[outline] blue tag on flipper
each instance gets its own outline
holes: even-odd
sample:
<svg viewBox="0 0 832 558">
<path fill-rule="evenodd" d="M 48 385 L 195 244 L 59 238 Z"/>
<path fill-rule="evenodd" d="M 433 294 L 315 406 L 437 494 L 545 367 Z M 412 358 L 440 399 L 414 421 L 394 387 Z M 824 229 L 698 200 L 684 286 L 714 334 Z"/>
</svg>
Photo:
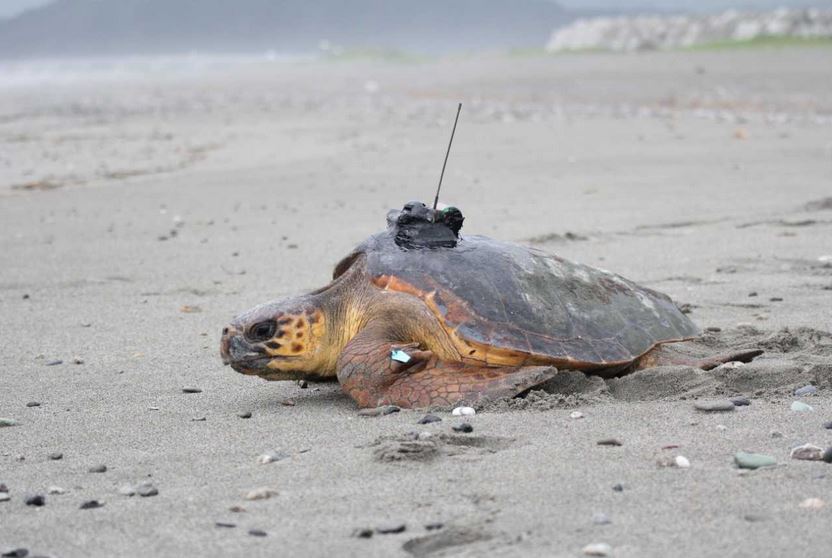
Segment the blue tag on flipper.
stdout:
<svg viewBox="0 0 832 558">
<path fill-rule="evenodd" d="M 411 357 L 405 352 L 401 350 L 391 350 L 391 359 L 398 362 L 406 364 L 411 360 Z"/>
</svg>

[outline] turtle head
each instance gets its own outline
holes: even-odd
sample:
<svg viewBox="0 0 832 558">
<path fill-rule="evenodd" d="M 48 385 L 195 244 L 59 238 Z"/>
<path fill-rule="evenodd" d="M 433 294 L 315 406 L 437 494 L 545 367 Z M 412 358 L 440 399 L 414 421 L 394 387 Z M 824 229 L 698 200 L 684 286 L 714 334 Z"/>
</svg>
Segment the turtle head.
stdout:
<svg viewBox="0 0 832 558">
<path fill-rule="evenodd" d="M 223 362 L 238 372 L 249 375 L 256 375 L 271 380 L 315 379 L 325 375 L 328 360 L 324 311 L 312 296 L 299 297 L 274 301 L 257 306 L 239 315 L 223 329 L 220 350 Z"/>
</svg>

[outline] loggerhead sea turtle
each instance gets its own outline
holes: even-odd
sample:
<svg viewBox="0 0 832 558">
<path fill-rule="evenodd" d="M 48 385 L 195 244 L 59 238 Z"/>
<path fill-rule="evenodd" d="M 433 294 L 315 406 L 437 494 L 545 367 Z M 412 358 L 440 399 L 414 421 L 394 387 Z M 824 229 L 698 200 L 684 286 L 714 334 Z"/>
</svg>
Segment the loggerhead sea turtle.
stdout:
<svg viewBox="0 0 832 558">
<path fill-rule="evenodd" d="M 336 379 L 361 408 L 389 404 L 405 407 L 447 406 L 479 399 L 517 395 L 553 377 L 561 368 L 609 377 L 657 364 L 686 364 L 708 369 L 731 360 L 750 360 L 762 351 L 751 351 L 696 360 L 661 348 L 661 344 L 690 340 L 700 335 L 697 327 L 666 295 L 640 286 L 618 275 L 557 257 L 529 247 L 479 236 L 457 237 L 463 216 L 457 210 L 436 212 L 415 201 L 388 215 L 388 230 L 372 236 L 336 265 L 331 284 L 305 295 L 266 303 L 237 316 L 222 332 L 221 357 L 237 371 L 271 380 Z"/>
</svg>

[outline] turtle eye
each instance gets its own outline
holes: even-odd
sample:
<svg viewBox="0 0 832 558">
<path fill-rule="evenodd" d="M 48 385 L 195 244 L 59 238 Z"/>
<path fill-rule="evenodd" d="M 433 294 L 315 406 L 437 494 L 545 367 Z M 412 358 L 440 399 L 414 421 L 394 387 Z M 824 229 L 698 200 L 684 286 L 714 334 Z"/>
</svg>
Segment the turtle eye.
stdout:
<svg viewBox="0 0 832 558">
<path fill-rule="evenodd" d="M 277 325 L 274 320 L 268 320 L 254 324 L 249 330 L 247 336 L 251 341 L 258 342 L 266 341 L 272 338 L 276 331 Z"/>
</svg>

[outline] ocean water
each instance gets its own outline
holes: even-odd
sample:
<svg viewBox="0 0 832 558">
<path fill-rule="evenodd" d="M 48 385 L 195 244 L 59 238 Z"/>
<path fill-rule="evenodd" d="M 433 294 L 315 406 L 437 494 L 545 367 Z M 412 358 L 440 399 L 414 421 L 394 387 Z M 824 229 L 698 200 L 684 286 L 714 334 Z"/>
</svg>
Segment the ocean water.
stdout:
<svg viewBox="0 0 832 558">
<path fill-rule="evenodd" d="M 254 54 L 230 54 L 224 55 L 192 53 L 177 55 L 153 56 L 99 57 L 58 59 L 0 60 L 0 88 L 27 87 L 35 85 L 85 83 L 92 81 L 125 81 L 172 77 L 187 77 L 226 72 L 232 69 L 253 65 L 274 64 L 295 64 L 317 59 L 317 55 L 292 55 L 268 51 Z"/>
</svg>

